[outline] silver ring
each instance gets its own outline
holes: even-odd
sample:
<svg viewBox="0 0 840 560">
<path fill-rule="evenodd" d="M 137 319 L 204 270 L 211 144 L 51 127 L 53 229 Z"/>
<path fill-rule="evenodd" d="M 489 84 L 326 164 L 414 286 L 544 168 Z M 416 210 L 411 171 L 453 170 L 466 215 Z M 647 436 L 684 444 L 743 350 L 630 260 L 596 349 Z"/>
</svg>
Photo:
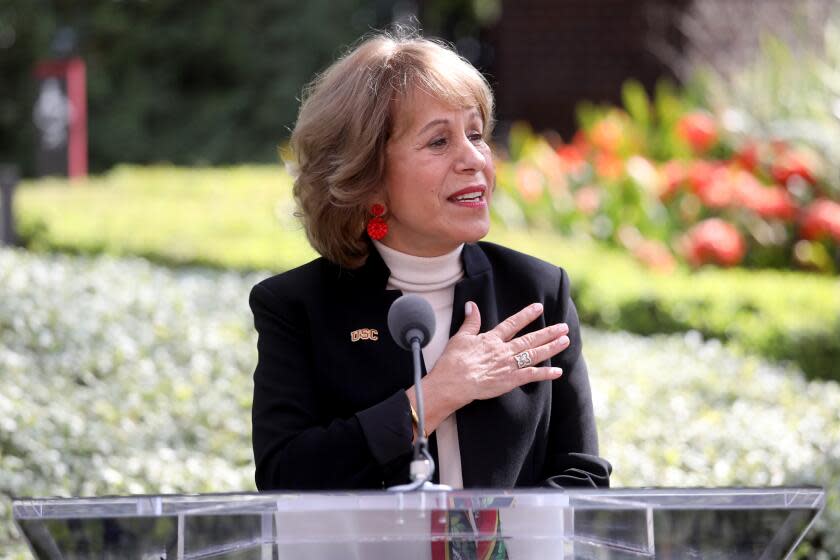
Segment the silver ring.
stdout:
<svg viewBox="0 0 840 560">
<path fill-rule="evenodd" d="M 528 352 L 526 351 L 520 353 L 513 356 L 519 369 L 526 367 L 532 364 L 531 358 Z"/>
</svg>

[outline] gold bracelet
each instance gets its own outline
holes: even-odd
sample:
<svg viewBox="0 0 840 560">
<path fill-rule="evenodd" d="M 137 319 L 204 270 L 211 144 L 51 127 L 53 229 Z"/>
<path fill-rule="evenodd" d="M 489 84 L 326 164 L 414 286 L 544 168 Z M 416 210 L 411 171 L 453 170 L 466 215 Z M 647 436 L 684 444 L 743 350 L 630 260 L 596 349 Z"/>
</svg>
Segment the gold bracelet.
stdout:
<svg viewBox="0 0 840 560">
<path fill-rule="evenodd" d="M 419 433 L 419 418 L 417 413 L 413 405 L 409 402 L 410 412 L 414 429 Z M 424 429 L 423 436 L 425 438 L 429 438 Z"/>
</svg>

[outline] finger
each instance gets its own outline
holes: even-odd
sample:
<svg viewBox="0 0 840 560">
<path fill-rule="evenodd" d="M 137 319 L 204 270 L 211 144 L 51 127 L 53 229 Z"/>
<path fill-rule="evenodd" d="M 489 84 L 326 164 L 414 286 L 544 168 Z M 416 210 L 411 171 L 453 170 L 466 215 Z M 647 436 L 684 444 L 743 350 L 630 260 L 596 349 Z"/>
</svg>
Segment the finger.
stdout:
<svg viewBox="0 0 840 560">
<path fill-rule="evenodd" d="M 503 341 L 508 341 L 512 339 L 514 335 L 542 314 L 543 310 L 542 304 L 538 303 L 534 303 L 507 318 L 490 331 L 495 334 Z"/>
<path fill-rule="evenodd" d="M 516 382 L 518 386 L 533 382 L 556 379 L 562 376 L 563 372 L 562 368 L 552 367 L 527 367 L 517 370 Z"/>
<path fill-rule="evenodd" d="M 509 344 L 510 350 L 514 353 L 518 353 L 536 348 L 569 333 L 569 328 L 564 322 L 559 324 L 552 325 L 531 333 L 512 339 Z"/>
<path fill-rule="evenodd" d="M 529 351 L 530 359 L 536 364 L 547 360 L 563 351 L 569 347 L 570 343 L 569 337 L 564 335 Z"/>
<path fill-rule="evenodd" d="M 462 334 L 477 335 L 479 332 L 481 324 L 481 318 L 480 313 L 476 304 L 470 301 L 465 303 L 465 318 L 461 326 L 456 334 Z"/>
</svg>

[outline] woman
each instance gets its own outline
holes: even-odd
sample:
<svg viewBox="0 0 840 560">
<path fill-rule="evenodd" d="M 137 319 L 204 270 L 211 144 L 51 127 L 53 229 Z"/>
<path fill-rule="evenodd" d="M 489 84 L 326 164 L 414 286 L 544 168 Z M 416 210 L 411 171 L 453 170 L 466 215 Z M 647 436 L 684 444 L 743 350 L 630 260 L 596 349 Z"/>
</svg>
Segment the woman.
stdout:
<svg viewBox="0 0 840 560">
<path fill-rule="evenodd" d="M 366 40 L 324 72 L 308 87 L 291 140 L 298 167 L 294 191 L 310 243 L 323 257 L 254 286 L 250 301 L 259 335 L 253 411 L 253 438 L 259 489 L 348 489 L 381 488 L 407 482 L 416 422 L 411 357 L 390 338 L 386 324 L 388 308 L 402 293 L 417 293 L 431 301 L 438 329 L 423 353 L 426 372 L 422 385 L 431 450 L 438 466 L 435 480 L 456 487 L 507 487 L 549 484 L 608 485 L 609 464 L 597 458 L 597 440 L 587 370 L 583 359 L 577 313 L 569 295 L 569 279 L 561 268 L 496 245 L 477 242 L 489 232 L 489 208 L 495 181 L 492 155 L 487 143 L 493 123 L 493 99 L 487 82 L 472 66 L 443 45 L 424 39 L 381 35 Z"/>
</svg>

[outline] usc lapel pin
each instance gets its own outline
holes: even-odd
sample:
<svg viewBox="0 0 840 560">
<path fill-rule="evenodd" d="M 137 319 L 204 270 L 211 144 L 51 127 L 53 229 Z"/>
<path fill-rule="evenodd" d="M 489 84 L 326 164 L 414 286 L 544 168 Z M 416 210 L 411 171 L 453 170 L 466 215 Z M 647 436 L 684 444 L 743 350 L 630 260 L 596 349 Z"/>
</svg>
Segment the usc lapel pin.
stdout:
<svg viewBox="0 0 840 560">
<path fill-rule="evenodd" d="M 351 342 L 357 342 L 363 340 L 378 341 L 378 331 L 375 329 L 362 328 L 351 332 Z"/>
</svg>

